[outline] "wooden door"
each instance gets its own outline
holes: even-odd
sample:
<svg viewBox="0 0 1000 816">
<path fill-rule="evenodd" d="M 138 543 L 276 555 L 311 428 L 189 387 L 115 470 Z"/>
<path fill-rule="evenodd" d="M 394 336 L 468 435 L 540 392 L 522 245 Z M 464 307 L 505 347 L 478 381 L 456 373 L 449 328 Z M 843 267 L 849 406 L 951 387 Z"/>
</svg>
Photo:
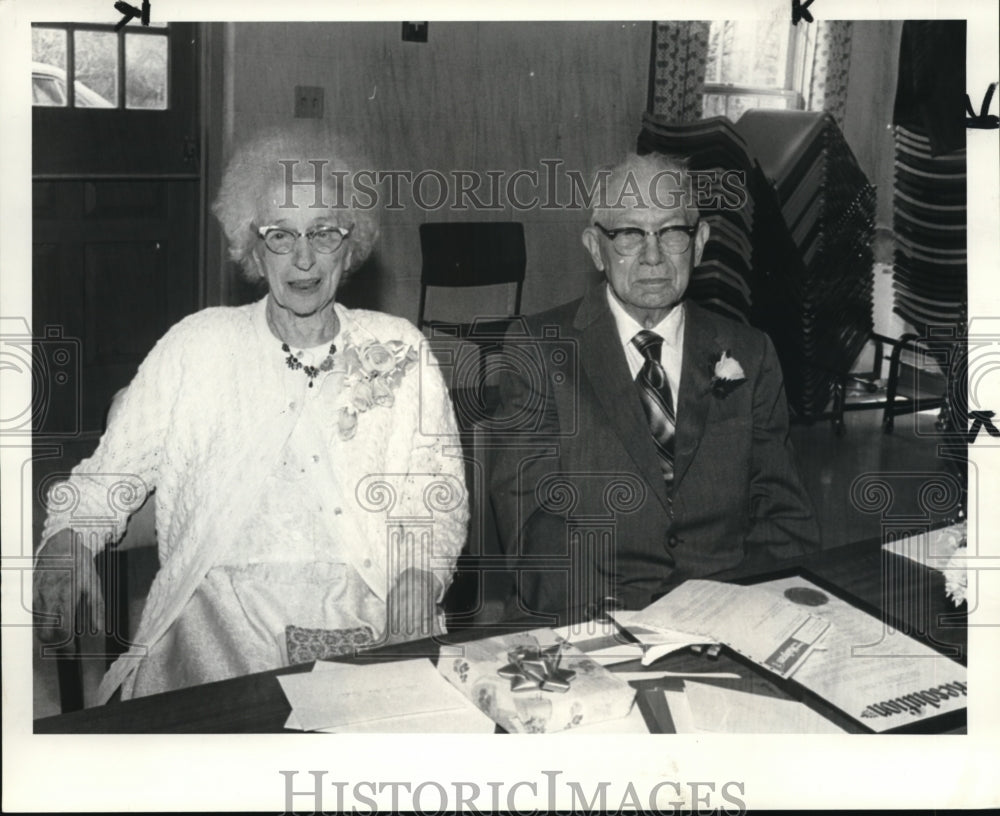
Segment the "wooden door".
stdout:
<svg viewBox="0 0 1000 816">
<path fill-rule="evenodd" d="M 198 152 L 198 28 L 184 23 L 141 32 L 128 25 L 118 34 L 110 26 L 36 26 L 69 43 L 65 87 L 75 86 L 77 100 L 86 101 L 91 87 L 73 81 L 74 54 L 95 35 L 119 53 L 118 69 L 132 68 L 127 59 L 138 36 L 164 54 L 165 88 L 155 107 L 136 108 L 124 76 L 115 83 L 99 84 L 101 96 L 116 107 L 34 106 L 33 111 L 33 333 L 54 349 L 61 339 L 68 353 L 77 355 L 69 374 L 79 379 L 79 401 L 53 387 L 49 406 L 36 414 L 35 433 L 42 438 L 96 442 L 112 394 L 128 383 L 153 344 L 174 322 L 199 307 L 199 262 L 201 255 L 201 170 Z"/>
<path fill-rule="evenodd" d="M 170 326 L 200 306 L 203 192 L 200 156 L 200 28 L 187 23 L 138 30 L 133 24 L 116 33 L 111 26 L 43 24 L 33 28 L 33 286 L 32 331 L 35 337 L 32 414 L 33 444 L 33 532 L 37 542 L 45 515 L 44 498 L 48 485 L 93 451 L 104 428 L 107 409 L 114 393 L 132 379 L 141 361 Z M 109 555 L 100 565 L 109 613 L 105 622 L 78 622 L 77 639 L 40 656 L 59 656 L 55 662 L 36 662 L 36 673 L 56 666 L 63 711 L 78 708 L 85 702 L 84 689 L 95 687 L 108 661 L 125 647 L 130 601 L 156 568 L 156 549 L 142 546 L 128 559 Z"/>
</svg>

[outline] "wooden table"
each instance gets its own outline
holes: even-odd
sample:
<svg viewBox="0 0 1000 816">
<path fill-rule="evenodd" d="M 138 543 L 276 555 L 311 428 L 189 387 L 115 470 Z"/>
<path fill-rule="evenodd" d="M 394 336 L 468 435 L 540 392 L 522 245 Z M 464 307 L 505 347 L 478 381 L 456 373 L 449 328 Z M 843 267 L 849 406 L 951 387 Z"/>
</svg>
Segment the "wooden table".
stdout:
<svg viewBox="0 0 1000 816">
<path fill-rule="evenodd" d="M 965 610 L 956 611 L 946 599 L 942 576 L 932 569 L 883 551 L 879 541 L 857 543 L 782 563 L 781 571 L 756 574 L 734 571 L 725 578 L 743 584 L 798 571 L 882 618 L 893 627 L 965 664 L 967 636 Z M 33 733 L 273 733 L 282 731 L 291 710 L 276 678 L 280 675 L 311 670 L 310 663 L 222 681 L 36 720 Z M 737 685 L 745 688 L 750 680 L 758 692 L 762 683 L 779 695 L 800 698 L 852 733 L 865 730 L 839 711 L 805 695 L 791 684 L 775 683 L 773 678 L 727 651 L 714 660 L 685 650 L 657 661 L 656 669 L 698 672 L 736 671 L 746 678 Z M 388 660 L 419 656 L 436 657 L 437 646 L 428 640 L 380 649 L 352 661 Z M 503 632 L 499 628 L 449 633 L 447 641 L 457 643 Z M 964 711 L 934 725 L 936 731 L 961 732 L 965 729 Z M 646 703 L 643 712 L 652 730 L 671 730 Z M 654 685 L 639 694 L 640 703 L 651 698 L 648 692 Z"/>
</svg>

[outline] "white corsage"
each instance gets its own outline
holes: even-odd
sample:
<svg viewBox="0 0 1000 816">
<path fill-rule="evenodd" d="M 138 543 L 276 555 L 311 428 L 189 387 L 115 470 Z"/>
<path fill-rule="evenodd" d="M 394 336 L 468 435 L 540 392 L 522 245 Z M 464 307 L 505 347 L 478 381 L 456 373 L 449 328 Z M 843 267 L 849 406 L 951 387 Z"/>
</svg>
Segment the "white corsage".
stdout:
<svg viewBox="0 0 1000 816">
<path fill-rule="evenodd" d="M 713 373 L 711 384 L 712 392 L 718 397 L 725 397 L 741 383 L 747 379 L 740 363 L 725 350 L 714 364 Z"/>
<path fill-rule="evenodd" d="M 346 441 L 356 434 L 359 414 L 378 407 L 390 408 L 394 405 L 395 392 L 405 374 L 417 361 L 419 355 L 413 347 L 397 340 L 382 342 L 371 340 L 356 345 L 347 336 L 344 350 L 337 358 L 335 368 L 343 375 L 337 419 L 339 436 Z"/>
<path fill-rule="evenodd" d="M 947 596 L 956 607 L 967 601 L 968 579 L 966 564 L 967 552 L 967 539 L 962 536 L 944 570 L 945 590 Z"/>
</svg>

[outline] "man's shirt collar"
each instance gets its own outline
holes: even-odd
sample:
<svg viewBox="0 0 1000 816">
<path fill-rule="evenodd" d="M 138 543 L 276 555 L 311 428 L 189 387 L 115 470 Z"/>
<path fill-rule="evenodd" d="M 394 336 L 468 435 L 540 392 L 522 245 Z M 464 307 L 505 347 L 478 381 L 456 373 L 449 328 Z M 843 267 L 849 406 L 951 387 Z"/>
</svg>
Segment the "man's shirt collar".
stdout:
<svg viewBox="0 0 1000 816">
<path fill-rule="evenodd" d="M 684 309 L 683 302 L 678 304 L 656 325 L 650 329 L 662 337 L 664 341 L 664 346 L 679 350 L 682 344 L 684 321 Z M 646 328 L 628 313 L 612 292 L 610 286 L 606 285 L 606 296 L 623 346 L 628 347 L 635 335 Z"/>
</svg>

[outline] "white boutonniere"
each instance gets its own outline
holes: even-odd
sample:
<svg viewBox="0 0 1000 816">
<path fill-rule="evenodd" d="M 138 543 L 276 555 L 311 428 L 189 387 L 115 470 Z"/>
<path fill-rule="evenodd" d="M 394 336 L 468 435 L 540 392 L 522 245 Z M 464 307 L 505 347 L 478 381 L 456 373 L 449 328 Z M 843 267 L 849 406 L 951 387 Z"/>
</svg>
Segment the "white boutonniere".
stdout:
<svg viewBox="0 0 1000 816">
<path fill-rule="evenodd" d="M 725 350 L 714 364 L 711 385 L 712 392 L 718 397 L 725 397 L 741 383 L 746 379 L 745 373 L 740 363 Z"/>
<path fill-rule="evenodd" d="M 337 358 L 333 368 L 343 375 L 337 419 L 338 431 L 343 440 L 351 439 L 356 433 L 359 414 L 378 407 L 390 408 L 394 405 L 395 392 L 405 374 L 417 361 L 419 355 L 413 347 L 397 340 L 382 342 L 376 340 L 354 343 L 349 336 L 345 340 L 345 349 Z"/>
<path fill-rule="evenodd" d="M 954 550 L 944 570 L 945 590 L 947 596 L 953 603 L 957 607 L 966 602 L 968 589 L 968 578 L 965 560 L 968 556 L 966 535 L 961 535 L 954 543 Z"/>
</svg>

